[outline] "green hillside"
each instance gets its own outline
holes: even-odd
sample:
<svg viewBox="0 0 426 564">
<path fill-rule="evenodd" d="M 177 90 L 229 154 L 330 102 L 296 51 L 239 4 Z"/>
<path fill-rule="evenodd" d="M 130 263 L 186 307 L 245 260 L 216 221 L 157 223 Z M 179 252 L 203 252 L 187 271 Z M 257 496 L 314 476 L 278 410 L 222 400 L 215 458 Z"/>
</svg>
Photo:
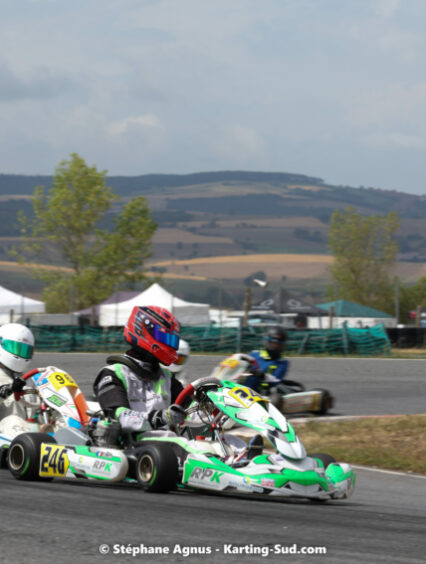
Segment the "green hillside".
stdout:
<svg viewBox="0 0 426 564">
<path fill-rule="evenodd" d="M 108 182 L 116 193 L 122 196 L 131 195 L 161 188 L 172 188 L 214 183 L 231 182 L 235 181 L 253 183 L 265 182 L 278 185 L 287 184 L 316 185 L 323 185 L 322 179 L 299 174 L 285 173 L 274 173 L 239 171 L 221 171 L 213 172 L 186 174 L 179 175 L 175 174 L 150 174 L 132 177 L 124 176 L 108 176 Z M 48 187 L 52 184 L 53 176 L 22 175 L 0 174 L 0 194 L 32 194 L 34 186 L 43 185 Z"/>
<path fill-rule="evenodd" d="M 130 177 L 112 176 L 107 178 L 107 182 L 123 201 L 140 194 L 148 199 L 155 220 L 159 227 L 154 238 L 153 261 L 171 260 L 187 260 L 202 257 L 276 253 L 327 254 L 329 220 L 334 210 L 352 206 L 364 214 L 383 214 L 397 210 L 401 219 L 401 227 L 398 238 L 400 249 L 399 261 L 426 262 L 426 197 L 379 189 L 331 185 L 318 178 L 300 174 L 239 171 L 221 171 L 180 175 L 154 174 Z M 19 211 L 31 217 L 32 209 L 30 197 L 37 185 L 51 187 L 53 176 L 29 176 L 0 174 L 0 261 L 10 261 L 9 250 L 16 243 L 20 233 L 17 215 Z M 8 280 L 19 281 L 20 273 L 0 270 L 0 275 L 4 282 Z M 415 277 L 417 271 L 411 269 L 406 276 Z M 22 279 L 26 288 L 31 282 Z M 112 220 L 110 216 L 104 227 Z M 118 205 L 111 215 L 118 211 Z"/>
</svg>

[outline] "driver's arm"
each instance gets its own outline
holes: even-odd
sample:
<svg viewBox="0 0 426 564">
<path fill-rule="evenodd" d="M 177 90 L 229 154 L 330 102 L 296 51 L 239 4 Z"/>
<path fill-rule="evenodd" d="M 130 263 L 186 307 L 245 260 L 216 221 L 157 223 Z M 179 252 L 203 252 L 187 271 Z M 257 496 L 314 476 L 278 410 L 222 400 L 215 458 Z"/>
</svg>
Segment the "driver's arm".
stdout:
<svg viewBox="0 0 426 564">
<path fill-rule="evenodd" d="M 106 368 L 100 373 L 95 382 L 94 389 L 97 398 L 106 416 L 113 418 L 118 420 L 123 431 L 138 432 L 151 429 L 153 428 L 150 420 L 146 415 L 138 411 L 132 410 L 128 398 L 127 392 L 122 382 L 113 371 Z"/>
<path fill-rule="evenodd" d="M 99 402 L 102 409 L 106 415 L 113 418 L 117 416 L 116 412 L 118 408 L 130 409 L 130 406 L 127 394 L 123 384 L 113 371 L 105 368 L 99 375 L 94 385 L 94 390 L 96 397 Z"/>
</svg>

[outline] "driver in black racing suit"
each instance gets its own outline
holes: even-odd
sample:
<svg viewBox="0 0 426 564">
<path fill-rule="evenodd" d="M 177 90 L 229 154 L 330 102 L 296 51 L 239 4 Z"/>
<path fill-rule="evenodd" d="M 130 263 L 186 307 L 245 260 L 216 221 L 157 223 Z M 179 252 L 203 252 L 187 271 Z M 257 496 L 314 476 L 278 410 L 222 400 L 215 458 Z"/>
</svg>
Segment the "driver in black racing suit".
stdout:
<svg viewBox="0 0 426 564">
<path fill-rule="evenodd" d="M 140 433 L 145 437 L 168 434 L 167 428 L 174 429 L 185 420 L 184 408 L 174 403 L 183 388 L 182 384 L 174 377 L 173 373 L 161 368 L 160 363 L 167 367 L 177 362 L 179 342 L 179 324 L 173 315 L 164 308 L 153 306 L 141 307 L 135 306 L 124 330 L 124 338 L 132 347 L 123 355 L 113 355 L 107 359 L 108 365 L 99 371 L 94 384 L 95 394 L 105 414 L 110 417 L 119 421 L 122 431 L 136 433 L 136 439 L 141 438 Z M 244 455 L 249 459 L 262 452 L 263 442 L 261 435 L 255 435 L 248 445 L 240 438 L 230 435 L 223 437 L 230 445 L 238 460 Z"/>
<path fill-rule="evenodd" d="M 105 414 L 110 417 L 119 421 L 123 431 L 150 434 L 159 429 L 175 428 L 178 424 L 184 421 L 184 408 L 173 404 L 183 387 L 181 383 L 167 371 L 161 368 L 160 363 L 167 366 L 177 361 L 180 329 L 178 321 L 168 310 L 157 306 L 135 306 L 124 328 L 124 337 L 131 348 L 123 355 L 113 355 L 107 358 L 108 365 L 101 369 L 94 383 L 94 392 Z"/>
</svg>

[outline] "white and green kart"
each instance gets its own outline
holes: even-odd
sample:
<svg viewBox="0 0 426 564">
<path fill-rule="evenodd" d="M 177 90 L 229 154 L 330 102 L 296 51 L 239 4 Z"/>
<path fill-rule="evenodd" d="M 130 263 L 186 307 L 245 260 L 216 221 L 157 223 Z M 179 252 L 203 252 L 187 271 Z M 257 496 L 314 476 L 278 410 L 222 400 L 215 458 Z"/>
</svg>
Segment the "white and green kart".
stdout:
<svg viewBox="0 0 426 564">
<path fill-rule="evenodd" d="M 197 380 L 185 388 L 177 399 L 177 403 L 182 404 L 192 398 L 186 423 L 174 434 L 145 436 L 136 443 L 128 443 L 122 436 L 116 444 L 97 443 L 94 433 L 84 434 L 84 427 L 76 431 L 68 429 L 58 434 L 57 439 L 38 433 L 25 433 L 15 438 L 10 447 L 8 459 L 9 469 L 17 479 L 36 480 L 58 478 L 72 478 L 112 482 L 123 481 L 137 481 L 145 491 L 166 492 L 177 488 L 214 491 L 220 493 L 264 494 L 273 496 L 306 498 L 321 501 L 349 498 L 356 482 L 354 472 L 348 464 L 336 462 L 330 455 L 320 453 L 308 455 L 290 423 L 268 400 L 247 387 L 210 376 Z M 241 426 L 263 436 L 267 450 L 253 457 L 237 454 L 230 438 L 230 428 L 236 436 Z"/>
</svg>

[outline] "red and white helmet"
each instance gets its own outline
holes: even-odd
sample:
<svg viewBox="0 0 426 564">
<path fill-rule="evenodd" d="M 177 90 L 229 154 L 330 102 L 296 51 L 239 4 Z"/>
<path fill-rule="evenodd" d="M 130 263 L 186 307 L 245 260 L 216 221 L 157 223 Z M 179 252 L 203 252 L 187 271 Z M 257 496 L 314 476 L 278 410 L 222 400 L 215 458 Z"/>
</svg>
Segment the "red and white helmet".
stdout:
<svg viewBox="0 0 426 564">
<path fill-rule="evenodd" d="M 13 372 L 18 373 L 23 373 L 27 371 L 34 351 L 34 337 L 32 332 L 24 325 L 17 323 L 9 323 L 0 327 L 0 364 L 6 367 Z"/>
<path fill-rule="evenodd" d="M 150 353 L 166 366 L 176 362 L 178 358 L 177 350 L 179 346 L 180 327 L 176 318 L 167 310 L 161 307 L 155 306 L 135 306 L 124 328 L 124 339 L 134 348 L 140 348 Z"/>
</svg>

